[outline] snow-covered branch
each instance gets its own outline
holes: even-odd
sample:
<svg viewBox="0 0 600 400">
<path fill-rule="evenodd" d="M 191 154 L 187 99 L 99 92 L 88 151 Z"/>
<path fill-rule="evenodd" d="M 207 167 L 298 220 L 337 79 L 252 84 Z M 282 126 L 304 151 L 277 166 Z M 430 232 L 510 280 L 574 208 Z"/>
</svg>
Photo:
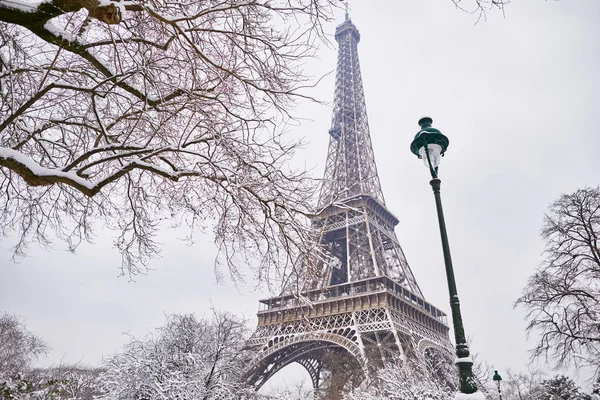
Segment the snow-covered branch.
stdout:
<svg viewBox="0 0 600 400">
<path fill-rule="evenodd" d="M 421 400 L 425 399 L 432 400 L 454 400 L 457 389 L 458 378 L 457 373 L 448 356 L 440 353 L 431 353 L 431 357 L 409 360 L 403 362 L 399 360 L 396 365 L 390 365 L 378 371 L 375 380 L 370 387 L 357 389 L 344 399 L 348 400 Z"/>
</svg>

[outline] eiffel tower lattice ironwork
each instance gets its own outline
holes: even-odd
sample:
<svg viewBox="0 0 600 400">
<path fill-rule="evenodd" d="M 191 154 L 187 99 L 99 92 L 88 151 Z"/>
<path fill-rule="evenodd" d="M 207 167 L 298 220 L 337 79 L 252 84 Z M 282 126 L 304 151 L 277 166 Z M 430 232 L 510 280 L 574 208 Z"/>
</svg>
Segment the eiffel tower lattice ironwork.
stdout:
<svg viewBox="0 0 600 400">
<path fill-rule="evenodd" d="M 433 351 L 449 355 L 453 348 L 449 340 L 446 314 L 426 301 L 406 260 L 394 230 L 399 221 L 386 207 L 376 167 L 369 129 L 357 49 L 360 38 L 359 31 L 346 14 L 346 20 L 336 28 L 335 39 L 339 43 L 332 124 L 329 134 L 329 146 L 323 183 L 318 204 L 321 210 L 312 224 L 320 233 L 320 243 L 331 258 L 318 264 L 319 278 L 307 278 L 308 284 L 300 299 L 292 294 L 261 300 L 258 315 L 258 327 L 246 345 L 257 355 L 248 368 L 247 381 L 258 389 L 277 372 L 290 363 L 297 362 L 308 371 L 315 389 L 325 387 L 336 390 L 350 383 L 355 385 L 387 361 L 425 356 Z"/>
</svg>

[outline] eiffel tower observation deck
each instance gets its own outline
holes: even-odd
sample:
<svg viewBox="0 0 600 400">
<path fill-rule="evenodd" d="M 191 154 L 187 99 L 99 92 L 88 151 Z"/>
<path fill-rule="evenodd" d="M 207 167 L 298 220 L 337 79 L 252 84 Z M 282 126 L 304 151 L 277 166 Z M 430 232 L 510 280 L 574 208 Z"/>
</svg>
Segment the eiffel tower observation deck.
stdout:
<svg viewBox="0 0 600 400">
<path fill-rule="evenodd" d="M 394 230 L 399 221 L 387 208 L 377 171 L 370 133 L 358 54 L 359 32 L 346 13 L 346 20 L 336 28 L 335 37 L 338 44 L 338 52 L 332 123 L 329 132 L 329 144 L 324 176 L 318 203 L 319 210 L 312 224 L 319 233 L 319 244 L 328 257 L 308 269 L 318 271 L 302 277 L 304 289 L 301 296 L 288 294 L 260 301 L 257 328 L 246 346 L 257 354 L 248 369 L 247 380 L 258 389 L 279 370 L 291 363 L 299 363 L 308 371 L 315 389 L 332 393 L 359 384 L 387 362 L 400 359 L 426 357 L 436 354 L 450 355 L 452 350 L 446 314 L 426 301 L 408 264 Z"/>
</svg>

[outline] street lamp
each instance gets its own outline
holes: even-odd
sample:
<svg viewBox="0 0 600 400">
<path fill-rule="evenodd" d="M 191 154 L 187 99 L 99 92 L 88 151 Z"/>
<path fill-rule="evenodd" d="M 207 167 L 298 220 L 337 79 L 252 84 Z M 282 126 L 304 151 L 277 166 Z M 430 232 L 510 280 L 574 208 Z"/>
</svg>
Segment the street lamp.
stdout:
<svg viewBox="0 0 600 400">
<path fill-rule="evenodd" d="M 470 356 L 461 316 L 459 299 L 456 286 L 446 229 L 440 194 L 441 181 L 438 177 L 438 166 L 449 144 L 448 138 L 439 131 L 431 126 L 433 120 L 427 116 L 419 120 L 420 130 L 416 135 L 410 147 L 412 152 L 424 161 L 425 165 L 429 168 L 432 178 L 430 182 L 433 189 L 436 205 L 444 258 L 450 298 L 450 303 L 456 343 L 457 366 L 459 371 L 460 385 L 460 392 L 466 394 L 477 393 L 477 385 L 472 370 L 472 360 Z"/>
<path fill-rule="evenodd" d="M 496 383 L 499 396 L 499 399 L 502 400 L 501 390 L 500 386 L 502 378 L 498 373 L 497 369 L 496 371 L 495 369 L 494 374 L 492 380 Z"/>
</svg>

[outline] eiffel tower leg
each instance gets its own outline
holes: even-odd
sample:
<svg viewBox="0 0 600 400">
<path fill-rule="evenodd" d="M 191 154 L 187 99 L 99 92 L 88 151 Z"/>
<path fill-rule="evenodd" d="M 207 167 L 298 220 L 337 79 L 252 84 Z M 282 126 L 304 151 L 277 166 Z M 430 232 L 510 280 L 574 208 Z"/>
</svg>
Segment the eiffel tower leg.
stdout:
<svg viewBox="0 0 600 400">
<path fill-rule="evenodd" d="M 374 265 L 376 277 L 381 275 L 376 257 L 376 252 L 373 245 L 373 236 L 371 232 L 371 228 L 370 226 L 369 219 L 366 207 L 363 206 L 363 212 L 365 216 L 366 225 L 367 231 L 367 236 L 369 244 L 372 261 L 373 265 Z"/>
<path fill-rule="evenodd" d="M 399 338 L 398 332 L 395 325 L 394 321 L 392 319 L 390 311 L 386 307 L 386 314 L 392 328 L 391 329 L 393 333 L 396 344 L 398 348 L 399 356 L 399 357 L 403 362 L 406 360 L 406 356 L 401 342 Z"/>
<path fill-rule="evenodd" d="M 352 323 L 353 323 L 357 338 L 357 342 L 360 350 L 361 356 L 365 357 L 365 353 L 364 344 L 362 338 L 362 334 L 359 328 L 357 319 L 356 312 L 352 312 Z"/>
<path fill-rule="evenodd" d="M 323 361 L 316 359 L 302 359 L 297 361 L 301 365 L 306 369 L 310 376 L 314 393 L 318 390 L 321 379 L 321 374 L 323 366 Z"/>
<path fill-rule="evenodd" d="M 375 332 L 375 335 L 377 346 L 378 349 L 380 354 L 382 365 L 385 363 L 386 359 L 383 348 L 383 344 L 381 340 L 379 332 Z"/>
</svg>

